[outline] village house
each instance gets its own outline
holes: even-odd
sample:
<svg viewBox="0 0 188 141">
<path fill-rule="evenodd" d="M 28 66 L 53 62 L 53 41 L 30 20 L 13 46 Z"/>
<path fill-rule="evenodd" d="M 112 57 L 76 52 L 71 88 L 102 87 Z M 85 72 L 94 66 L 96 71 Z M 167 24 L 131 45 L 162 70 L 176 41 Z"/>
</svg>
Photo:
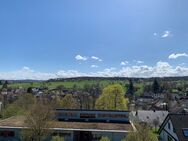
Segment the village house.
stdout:
<svg viewBox="0 0 188 141">
<path fill-rule="evenodd" d="M 169 114 L 164 121 L 159 130 L 159 137 L 160 141 L 188 141 L 188 114 Z"/>
<path fill-rule="evenodd" d="M 163 111 L 147 110 L 139 110 L 131 112 L 132 113 L 132 117 L 134 121 L 134 122 L 139 123 L 139 122 L 142 123 L 143 123 L 143 122 L 148 124 L 149 126 L 154 127 L 161 125 L 164 120 L 167 116 L 168 115 L 168 111 Z"/>
<path fill-rule="evenodd" d="M 150 109 L 154 102 L 156 101 L 153 96 L 138 96 L 140 97 L 136 98 L 135 103 L 135 109 L 142 110 L 146 110 Z"/>
</svg>

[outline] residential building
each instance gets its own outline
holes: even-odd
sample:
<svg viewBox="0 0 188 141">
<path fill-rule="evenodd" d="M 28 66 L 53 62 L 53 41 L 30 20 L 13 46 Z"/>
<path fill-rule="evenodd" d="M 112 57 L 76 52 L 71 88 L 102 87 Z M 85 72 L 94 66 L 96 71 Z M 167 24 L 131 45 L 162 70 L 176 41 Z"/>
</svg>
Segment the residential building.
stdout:
<svg viewBox="0 0 188 141">
<path fill-rule="evenodd" d="M 188 114 L 169 114 L 164 121 L 159 130 L 160 141 L 188 141 Z"/>
<path fill-rule="evenodd" d="M 132 114 L 132 116 L 134 120 L 134 122 L 140 122 L 144 123 L 143 122 L 148 124 L 149 125 L 153 127 L 154 127 L 158 126 L 157 127 L 162 124 L 164 120 L 167 116 L 168 115 L 168 111 L 164 111 L 148 110 L 139 110 L 131 112 Z"/>
</svg>

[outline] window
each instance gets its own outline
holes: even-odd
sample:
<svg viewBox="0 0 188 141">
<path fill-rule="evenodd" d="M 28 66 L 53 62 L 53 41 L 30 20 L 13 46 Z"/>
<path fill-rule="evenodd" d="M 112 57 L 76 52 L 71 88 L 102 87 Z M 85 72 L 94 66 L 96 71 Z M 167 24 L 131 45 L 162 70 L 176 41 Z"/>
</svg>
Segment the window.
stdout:
<svg viewBox="0 0 188 141">
<path fill-rule="evenodd" d="M 124 114 L 98 114 L 98 117 L 101 118 L 128 118 L 128 116 Z"/>
<path fill-rule="evenodd" d="M 168 128 L 170 131 L 171 127 L 170 123 L 168 123 L 168 124 Z"/>
<path fill-rule="evenodd" d="M 183 129 L 183 133 L 185 137 L 188 137 L 188 129 Z"/>
<path fill-rule="evenodd" d="M 14 137 L 15 135 L 14 131 L 0 131 L 0 136 L 3 137 Z"/>
<path fill-rule="evenodd" d="M 95 118 L 97 116 L 95 114 L 89 113 L 80 113 L 80 118 Z"/>
<path fill-rule="evenodd" d="M 61 117 L 68 118 L 77 117 L 77 114 L 73 112 L 74 113 L 70 112 L 57 112 L 57 117 Z"/>
<path fill-rule="evenodd" d="M 71 135 L 71 133 L 67 132 L 63 132 L 59 131 L 61 132 L 56 132 L 52 134 L 52 136 L 56 136 L 65 137 L 70 137 Z"/>
</svg>

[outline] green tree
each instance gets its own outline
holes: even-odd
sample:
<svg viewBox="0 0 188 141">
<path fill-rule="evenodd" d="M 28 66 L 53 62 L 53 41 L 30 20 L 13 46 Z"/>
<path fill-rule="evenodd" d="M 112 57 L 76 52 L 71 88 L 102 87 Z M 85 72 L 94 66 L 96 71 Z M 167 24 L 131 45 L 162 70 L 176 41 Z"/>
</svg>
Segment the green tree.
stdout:
<svg viewBox="0 0 188 141">
<path fill-rule="evenodd" d="M 21 140 L 24 141 L 33 141 L 34 139 L 32 133 L 33 135 L 32 130 L 27 129 L 23 129 L 22 131 L 21 129 L 20 136 Z"/>
<path fill-rule="evenodd" d="M 79 92 L 77 96 L 77 98 L 79 105 L 80 109 L 92 109 L 92 98 L 88 92 Z"/>
<path fill-rule="evenodd" d="M 32 87 L 28 87 L 27 92 L 28 93 L 32 93 Z"/>
<path fill-rule="evenodd" d="M 64 85 L 60 85 L 55 88 L 60 92 L 58 93 L 62 94 L 65 89 L 66 89 Z"/>
<path fill-rule="evenodd" d="M 83 91 L 85 92 L 89 92 L 90 91 L 90 87 L 92 87 L 87 83 L 85 83 L 83 87 Z"/>
<path fill-rule="evenodd" d="M 14 104 L 8 104 L 10 105 L 6 106 L 5 110 L 4 108 L 2 112 L 3 114 L 3 118 L 7 118 L 18 115 L 22 115 L 26 112 L 25 111 L 15 104 L 13 103 Z"/>
<path fill-rule="evenodd" d="M 75 92 L 79 90 L 79 88 L 77 84 L 75 84 L 72 86 L 72 90 Z"/>
<path fill-rule="evenodd" d="M 102 94 L 97 100 L 96 103 L 96 109 L 107 110 L 127 110 L 128 108 L 127 109 L 128 101 L 129 100 L 124 97 L 124 91 L 121 85 L 119 84 L 112 84 L 114 85 L 110 85 L 104 88 Z"/>
<path fill-rule="evenodd" d="M 7 89 L 8 87 L 8 81 L 5 81 L 2 87 L 2 89 Z"/>
<path fill-rule="evenodd" d="M 141 125 L 137 125 L 137 131 L 133 132 L 130 132 L 124 140 L 121 141 L 158 141 L 157 136 L 154 134 L 152 132 L 148 126 L 147 124 L 139 124 Z"/>
<path fill-rule="evenodd" d="M 74 98 L 73 98 L 72 94 L 68 94 L 61 100 L 60 105 L 60 106 L 66 109 L 74 109 L 78 108 L 78 104 Z"/>
<path fill-rule="evenodd" d="M 2 80 L 0 80 L 0 85 L 3 85 Z"/>
<path fill-rule="evenodd" d="M 157 94 L 160 90 L 160 86 L 156 78 L 155 78 L 152 85 L 152 89 L 153 93 Z"/>
<path fill-rule="evenodd" d="M 109 141 L 111 140 L 107 137 L 103 137 L 99 140 L 102 141 Z"/>
<path fill-rule="evenodd" d="M 129 83 L 127 93 L 130 100 L 132 100 L 134 96 L 135 90 L 132 79 L 129 79 Z"/>
<path fill-rule="evenodd" d="M 31 140 L 37 141 L 41 141 L 46 138 L 49 134 L 49 131 L 47 130 L 46 129 L 50 127 L 50 124 L 53 118 L 54 114 L 52 109 L 51 104 L 44 104 L 40 102 L 37 102 L 32 106 L 26 115 L 25 124 L 28 128 L 29 126 L 29 130 L 26 130 L 24 134 L 21 134 L 26 136 L 22 137 L 28 140 L 28 141 Z"/>
<path fill-rule="evenodd" d="M 51 101 L 50 99 L 50 102 L 54 110 L 55 109 L 62 107 L 61 106 L 62 101 L 59 96 L 56 95 Z"/>
<path fill-rule="evenodd" d="M 18 99 L 14 102 L 16 106 L 20 107 L 20 109 L 22 109 L 26 111 L 27 110 L 36 102 L 36 98 L 31 94 L 27 93 L 28 94 L 24 94 L 18 97 Z"/>
<path fill-rule="evenodd" d="M 29 110 L 30 106 L 31 108 L 32 106 L 36 101 L 36 100 L 33 95 L 29 94 L 26 94 L 19 96 L 17 100 L 16 101 L 12 103 L 7 105 L 5 108 L 4 110 L 3 108 L 3 117 L 5 118 L 12 117 L 10 116 L 22 115 L 26 114 L 26 111 Z"/>
<path fill-rule="evenodd" d="M 96 100 L 101 93 L 101 88 L 99 83 L 95 83 L 97 84 L 90 84 L 92 85 L 86 84 L 85 84 L 83 89 L 83 93 L 87 93 L 92 97 L 90 97 L 92 102 L 90 103 L 92 103 L 91 108 L 92 109 L 96 108 L 95 107 Z"/>
<path fill-rule="evenodd" d="M 64 141 L 64 138 L 59 136 L 53 136 L 51 141 Z"/>
<path fill-rule="evenodd" d="M 129 94 L 132 96 L 133 96 L 135 91 L 132 79 L 130 79 L 129 82 L 129 84 L 127 92 Z"/>
<path fill-rule="evenodd" d="M 159 118 L 157 118 L 152 121 L 152 122 L 155 127 L 155 132 L 157 132 L 157 128 L 160 124 Z"/>
</svg>

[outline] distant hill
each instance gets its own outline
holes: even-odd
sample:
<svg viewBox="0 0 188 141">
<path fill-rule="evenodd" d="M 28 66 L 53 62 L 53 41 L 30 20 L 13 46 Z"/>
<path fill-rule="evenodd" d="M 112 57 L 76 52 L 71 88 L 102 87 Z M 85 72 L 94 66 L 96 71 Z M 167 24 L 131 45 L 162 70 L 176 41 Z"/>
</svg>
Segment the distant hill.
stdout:
<svg viewBox="0 0 188 141">
<path fill-rule="evenodd" d="M 145 82 L 149 81 L 147 82 L 153 81 L 154 77 L 151 78 L 143 78 L 127 77 L 74 77 L 72 78 L 64 78 L 50 79 L 45 81 L 41 80 L 33 80 L 27 79 L 29 80 L 8 80 L 9 83 L 35 83 L 40 82 L 38 83 L 43 82 L 63 82 L 70 81 L 68 82 L 79 81 L 99 81 L 103 80 L 112 81 L 126 81 L 130 79 L 131 79 L 136 82 L 140 82 L 144 81 Z M 188 76 L 185 76 L 181 77 L 155 77 L 156 78 L 160 81 L 188 81 Z M 4 83 L 6 81 L 4 80 L 0 80 L 0 82 Z"/>
<path fill-rule="evenodd" d="M 45 82 L 41 80 L 33 80 L 27 79 L 29 80 L 7 80 L 9 84 L 10 83 L 32 83 L 41 82 Z M 3 84 L 6 80 L 0 80 Z"/>
<path fill-rule="evenodd" d="M 81 77 L 67 78 L 63 78 L 51 79 L 47 81 L 50 82 L 57 82 L 72 81 L 81 81 L 85 80 L 90 81 L 90 80 L 95 81 L 105 80 L 118 81 L 125 81 L 131 79 L 135 81 L 153 81 L 154 78 L 157 78 L 158 80 L 165 81 L 188 81 L 188 76 L 185 76 L 181 77 L 157 77 L 147 78 L 143 78 L 127 77 Z"/>
</svg>

